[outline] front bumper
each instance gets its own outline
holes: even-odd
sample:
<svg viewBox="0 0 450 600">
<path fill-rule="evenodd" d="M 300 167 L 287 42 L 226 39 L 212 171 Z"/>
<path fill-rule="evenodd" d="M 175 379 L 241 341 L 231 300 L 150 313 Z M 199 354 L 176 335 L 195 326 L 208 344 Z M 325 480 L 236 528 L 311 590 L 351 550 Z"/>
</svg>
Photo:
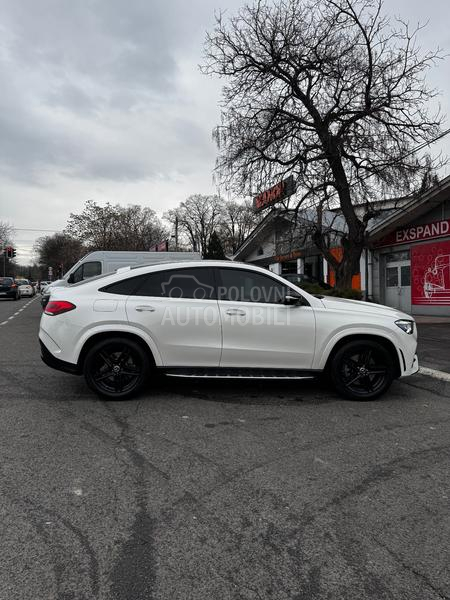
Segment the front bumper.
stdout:
<svg viewBox="0 0 450 600">
<path fill-rule="evenodd" d="M 407 361 L 406 363 L 406 367 L 407 368 L 403 369 L 402 368 L 401 377 L 406 377 L 414 374 L 418 372 L 419 370 L 419 363 L 417 354 L 414 354 L 413 360 L 408 363 Z"/>
<path fill-rule="evenodd" d="M 41 356 L 44 363 L 48 366 L 54 369 L 67 373 L 80 375 L 81 374 L 80 370 L 76 364 L 69 363 L 56 358 L 47 348 L 40 338 Z"/>
</svg>

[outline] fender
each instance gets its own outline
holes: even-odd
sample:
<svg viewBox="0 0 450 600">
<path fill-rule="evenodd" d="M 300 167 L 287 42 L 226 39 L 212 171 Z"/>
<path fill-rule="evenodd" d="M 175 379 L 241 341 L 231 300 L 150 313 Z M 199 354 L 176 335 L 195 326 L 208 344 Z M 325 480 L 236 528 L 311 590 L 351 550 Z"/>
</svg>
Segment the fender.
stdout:
<svg viewBox="0 0 450 600">
<path fill-rule="evenodd" d="M 79 357 L 86 342 L 94 336 L 100 333 L 119 333 L 123 332 L 129 334 L 134 334 L 144 341 L 152 352 L 156 367 L 157 366 L 163 366 L 163 361 L 157 346 L 154 340 L 146 331 L 134 326 L 127 322 L 128 323 L 110 323 L 100 324 L 93 328 L 90 328 L 81 335 L 76 344 L 73 354 L 74 362 L 78 363 Z"/>
<path fill-rule="evenodd" d="M 316 337 L 316 349 L 313 366 L 313 369 L 323 370 L 333 349 L 338 342 L 347 337 L 357 335 L 359 336 L 364 335 L 382 337 L 394 345 L 400 366 L 403 362 L 399 349 L 399 345 L 397 340 L 393 339 L 392 330 L 387 332 L 383 327 L 371 326 L 373 327 L 363 327 L 359 324 L 347 325 L 331 334 L 331 337 L 324 339 L 319 348 L 319 336 Z"/>
</svg>

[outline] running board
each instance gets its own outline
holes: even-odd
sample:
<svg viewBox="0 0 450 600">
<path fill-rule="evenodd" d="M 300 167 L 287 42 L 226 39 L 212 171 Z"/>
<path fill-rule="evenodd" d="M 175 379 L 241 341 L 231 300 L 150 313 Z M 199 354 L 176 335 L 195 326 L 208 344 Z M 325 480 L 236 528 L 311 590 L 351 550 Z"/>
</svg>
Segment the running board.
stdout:
<svg viewBox="0 0 450 600">
<path fill-rule="evenodd" d="M 220 368 L 206 368 L 196 367 L 186 368 L 165 368 L 159 369 L 166 375 L 172 377 L 195 378 L 222 379 L 257 379 L 296 380 L 313 379 L 319 375 L 321 371 L 310 371 L 291 369 L 272 369 L 250 368 L 230 368 L 224 367 Z"/>
</svg>

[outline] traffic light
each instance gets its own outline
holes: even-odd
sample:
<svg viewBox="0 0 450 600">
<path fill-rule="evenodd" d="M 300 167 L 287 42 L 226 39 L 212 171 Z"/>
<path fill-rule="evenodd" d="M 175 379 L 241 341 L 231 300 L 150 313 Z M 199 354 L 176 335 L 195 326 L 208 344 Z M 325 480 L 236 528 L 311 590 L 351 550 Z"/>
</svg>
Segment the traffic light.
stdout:
<svg viewBox="0 0 450 600">
<path fill-rule="evenodd" d="M 12 248 L 12 257 L 10 258 L 14 258 L 16 255 L 16 249 L 14 248 Z"/>
<path fill-rule="evenodd" d="M 10 246 L 7 246 L 5 249 L 5 253 L 7 258 L 10 259 L 14 258 L 16 255 L 16 249 Z"/>
</svg>

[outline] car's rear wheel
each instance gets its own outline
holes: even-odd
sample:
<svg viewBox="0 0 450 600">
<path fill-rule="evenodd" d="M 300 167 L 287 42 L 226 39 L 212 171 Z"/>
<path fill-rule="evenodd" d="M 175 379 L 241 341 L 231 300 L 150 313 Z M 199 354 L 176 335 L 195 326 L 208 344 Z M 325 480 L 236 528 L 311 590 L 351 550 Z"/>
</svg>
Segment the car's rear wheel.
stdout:
<svg viewBox="0 0 450 600">
<path fill-rule="evenodd" d="M 140 344 L 130 339 L 118 337 L 101 340 L 90 349 L 85 357 L 83 370 L 86 381 L 90 388 L 101 396 L 113 399 L 125 399 L 137 394 L 146 381 L 150 370 L 150 361 L 147 354 Z"/>
<path fill-rule="evenodd" d="M 330 366 L 330 373 L 331 379 L 337 391 L 346 398 L 357 400 L 372 400 L 377 398 L 387 391 L 396 375 L 392 358 L 388 350 L 380 343 L 373 340 L 350 341 L 338 349 L 332 358 Z"/>
</svg>

